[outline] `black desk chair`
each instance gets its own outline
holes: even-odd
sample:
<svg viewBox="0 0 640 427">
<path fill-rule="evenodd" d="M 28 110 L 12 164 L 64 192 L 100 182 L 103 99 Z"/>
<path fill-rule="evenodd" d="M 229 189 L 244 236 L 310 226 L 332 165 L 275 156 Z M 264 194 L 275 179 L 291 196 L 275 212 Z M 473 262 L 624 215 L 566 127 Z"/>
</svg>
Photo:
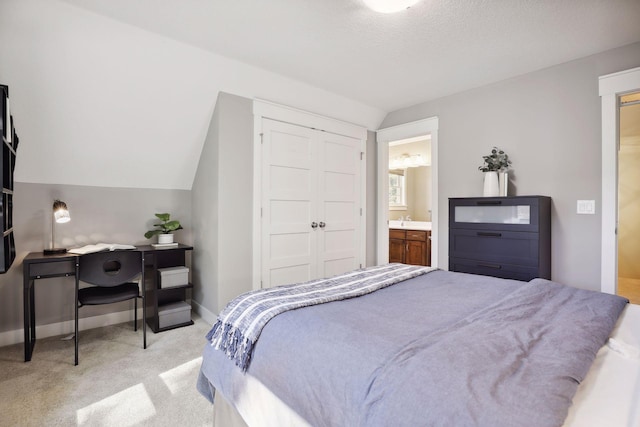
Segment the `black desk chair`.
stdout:
<svg viewBox="0 0 640 427">
<path fill-rule="evenodd" d="M 142 319 L 143 333 L 143 348 L 146 348 L 146 312 L 144 282 L 144 268 L 140 251 L 118 251 L 100 252 L 82 255 L 79 261 L 79 280 L 94 285 L 83 289 L 76 288 L 75 344 L 75 365 L 78 365 L 78 309 L 85 305 L 96 305 L 107 304 L 134 299 L 134 330 L 137 331 L 137 299 L 142 298 L 143 315 Z M 140 292 L 138 284 L 130 281 L 140 275 L 142 292 Z"/>
</svg>

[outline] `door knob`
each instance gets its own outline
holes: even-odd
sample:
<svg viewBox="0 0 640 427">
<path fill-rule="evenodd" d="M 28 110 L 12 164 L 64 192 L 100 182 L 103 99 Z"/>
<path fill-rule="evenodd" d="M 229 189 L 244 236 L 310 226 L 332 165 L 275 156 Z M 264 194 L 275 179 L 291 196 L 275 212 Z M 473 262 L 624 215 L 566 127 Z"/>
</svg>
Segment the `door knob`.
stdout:
<svg viewBox="0 0 640 427">
<path fill-rule="evenodd" d="M 319 224 L 320 228 L 323 228 L 327 225 L 323 222 L 320 222 Z"/>
<path fill-rule="evenodd" d="M 312 228 L 315 229 L 319 226 L 318 225 L 316 222 L 312 222 L 311 225 Z"/>
</svg>

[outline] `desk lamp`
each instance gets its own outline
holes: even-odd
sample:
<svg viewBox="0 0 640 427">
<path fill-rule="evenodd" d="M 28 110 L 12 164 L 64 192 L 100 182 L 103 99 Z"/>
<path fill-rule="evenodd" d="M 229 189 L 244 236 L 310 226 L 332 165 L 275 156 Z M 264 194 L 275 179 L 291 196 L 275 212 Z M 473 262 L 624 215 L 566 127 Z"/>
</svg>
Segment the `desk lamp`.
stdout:
<svg viewBox="0 0 640 427">
<path fill-rule="evenodd" d="M 70 215 L 66 203 L 62 201 L 56 199 L 53 204 L 53 210 L 51 230 L 51 249 L 44 249 L 43 253 L 46 255 L 59 254 L 66 253 L 68 249 L 64 248 L 55 248 L 55 223 L 65 223 L 70 221 Z"/>
</svg>

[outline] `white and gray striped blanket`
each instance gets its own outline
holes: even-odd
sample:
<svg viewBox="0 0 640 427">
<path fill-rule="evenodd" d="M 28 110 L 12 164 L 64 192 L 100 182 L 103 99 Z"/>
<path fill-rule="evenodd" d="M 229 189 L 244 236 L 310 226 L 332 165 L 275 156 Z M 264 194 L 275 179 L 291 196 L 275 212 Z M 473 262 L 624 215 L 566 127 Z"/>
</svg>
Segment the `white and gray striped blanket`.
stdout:
<svg viewBox="0 0 640 427">
<path fill-rule="evenodd" d="M 392 263 L 382 266 L 371 267 L 350 272 L 327 279 L 315 280 L 300 284 L 282 286 L 254 291 L 243 294 L 231 301 L 219 315 L 216 323 L 206 337 L 214 348 L 224 351 L 244 372 L 248 368 L 251 358 L 252 350 L 264 326 L 275 316 L 289 310 L 365 295 L 394 284 L 435 270 L 435 268 Z"/>
</svg>

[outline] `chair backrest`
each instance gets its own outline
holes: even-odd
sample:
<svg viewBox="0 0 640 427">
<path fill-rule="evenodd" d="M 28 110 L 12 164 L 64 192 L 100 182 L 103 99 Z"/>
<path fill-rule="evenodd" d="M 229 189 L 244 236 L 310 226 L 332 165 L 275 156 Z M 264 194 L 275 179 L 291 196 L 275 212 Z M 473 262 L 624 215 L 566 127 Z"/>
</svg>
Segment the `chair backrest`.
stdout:
<svg viewBox="0 0 640 427">
<path fill-rule="evenodd" d="M 86 254 L 81 256 L 79 262 L 79 280 L 98 286 L 116 286 L 127 282 L 139 275 L 142 271 L 141 259 L 141 251 L 121 250 L 119 251 L 109 251 Z"/>
</svg>

